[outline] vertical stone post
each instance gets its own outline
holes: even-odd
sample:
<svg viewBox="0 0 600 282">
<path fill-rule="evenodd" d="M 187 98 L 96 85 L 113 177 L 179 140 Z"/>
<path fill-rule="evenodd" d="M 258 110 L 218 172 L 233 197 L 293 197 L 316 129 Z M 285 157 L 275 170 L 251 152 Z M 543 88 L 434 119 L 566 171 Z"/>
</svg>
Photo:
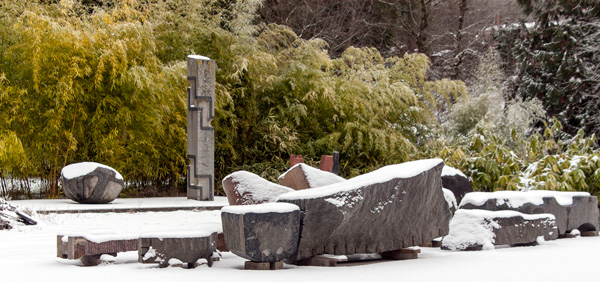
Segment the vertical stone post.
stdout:
<svg viewBox="0 0 600 282">
<path fill-rule="evenodd" d="M 214 129 L 211 123 L 214 118 L 215 80 L 215 75 L 216 65 L 215 61 L 203 56 L 191 55 L 187 57 L 187 78 L 191 85 L 188 89 L 187 136 L 187 157 L 190 162 L 187 168 L 187 198 L 198 200 L 214 200 Z"/>
</svg>

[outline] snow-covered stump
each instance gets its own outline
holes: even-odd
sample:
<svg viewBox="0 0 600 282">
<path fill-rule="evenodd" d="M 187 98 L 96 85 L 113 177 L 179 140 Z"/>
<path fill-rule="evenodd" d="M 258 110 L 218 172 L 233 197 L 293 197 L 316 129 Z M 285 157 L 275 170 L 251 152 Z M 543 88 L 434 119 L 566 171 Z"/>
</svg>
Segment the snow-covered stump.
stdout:
<svg viewBox="0 0 600 282">
<path fill-rule="evenodd" d="M 493 211 L 508 210 L 512 210 L 527 214 L 533 214 L 546 213 L 553 214 L 556 218 L 556 225 L 558 228 L 559 236 L 563 237 L 573 230 L 578 229 L 580 232 L 592 235 L 599 230 L 599 221 L 598 200 L 596 196 L 592 196 L 586 192 L 570 192 L 552 191 L 535 190 L 527 192 L 511 191 L 483 192 L 474 192 L 466 195 L 460 205 L 459 209 L 479 209 Z"/>
<path fill-rule="evenodd" d="M 187 56 L 187 78 L 191 85 L 187 90 L 187 157 L 191 163 L 187 166 L 187 198 L 198 200 L 214 200 L 214 128 L 211 123 L 214 119 L 215 83 L 216 64 L 215 61 L 203 56 L 193 55 Z"/>
<path fill-rule="evenodd" d="M 241 257 L 252 261 L 245 264 L 246 269 L 280 269 L 282 266 L 281 262 L 286 261 L 296 253 L 300 234 L 300 212 L 297 206 L 285 203 L 267 203 L 258 205 L 236 206 L 229 206 L 222 208 L 221 216 L 226 245 L 231 252 Z"/>
<path fill-rule="evenodd" d="M 193 268 L 197 266 L 200 259 L 205 259 L 208 266 L 211 267 L 214 260 L 218 260 L 214 255 L 216 251 L 217 232 L 201 230 L 199 231 L 191 231 L 183 232 L 179 231 L 150 233 L 142 234 L 139 240 L 138 261 L 142 263 L 158 263 L 161 268 L 171 265 L 182 265 L 187 262 L 187 268 Z"/>
<path fill-rule="evenodd" d="M 63 168 L 61 172 L 61 178 L 62 186 L 65 196 L 74 201 L 84 204 L 103 204 L 108 203 L 117 198 L 124 187 L 124 183 L 122 175 L 114 169 L 105 165 L 93 162 L 83 162 L 68 165 Z"/>
<path fill-rule="evenodd" d="M 456 212 L 450 223 L 450 233 L 442 239 L 442 248 L 448 250 L 471 250 L 494 249 L 494 245 L 509 245 L 513 246 L 526 245 L 536 245 L 541 238 L 545 241 L 558 239 L 558 232 L 555 222 L 555 217 L 551 214 L 525 214 L 514 211 L 497 211 L 475 210 L 467 210 L 461 209 Z"/>
<path fill-rule="evenodd" d="M 297 254 L 290 261 L 297 261 L 321 254 L 350 255 L 360 253 L 380 253 L 399 250 L 429 242 L 433 239 L 447 234 L 451 214 L 441 188 L 441 171 L 444 164 L 440 158 L 410 162 L 384 167 L 378 170 L 338 183 L 314 189 L 301 190 L 281 195 L 278 201 L 292 203 L 298 205 L 303 214 L 300 240 Z"/>
<path fill-rule="evenodd" d="M 454 195 L 457 203 L 459 204 L 464 196 L 468 193 L 473 192 L 472 186 L 466 175 L 459 170 L 453 167 L 445 166 L 442 171 L 442 176 L 441 174 L 442 182 L 442 186 L 447 189 L 451 191 Z"/>
<path fill-rule="evenodd" d="M 347 180 L 333 173 L 314 168 L 303 163 L 298 163 L 277 178 L 281 185 L 297 190 L 320 187 L 345 181 Z"/>
<path fill-rule="evenodd" d="M 273 183 L 253 173 L 245 171 L 237 171 L 225 177 L 222 182 L 223 183 L 223 187 L 230 205 L 252 205 L 275 201 L 279 195 L 293 191 L 295 191 L 287 187 Z"/>
<path fill-rule="evenodd" d="M 138 250 L 138 240 L 137 236 L 132 236 L 120 235 L 112 233 L 107 233 L 103 231 L 99 231 L 94 233 L 59 233 L 57 236 L 57 257 L 70 260 L 81 259 L 83 266 L 94 266 L 101 263 L 100 257 L 104 254 L 108 254 L 114 256 L 118 253 Z"/>
</svg>

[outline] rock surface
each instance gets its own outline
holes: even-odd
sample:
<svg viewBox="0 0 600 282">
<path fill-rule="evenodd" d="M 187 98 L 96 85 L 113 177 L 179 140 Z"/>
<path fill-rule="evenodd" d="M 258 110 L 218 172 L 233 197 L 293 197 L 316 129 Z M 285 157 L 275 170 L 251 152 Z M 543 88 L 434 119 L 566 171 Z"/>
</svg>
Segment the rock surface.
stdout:
<svg viewBox="0 0 600 282">
<path fill-rule="evenodd" d="M 599 214 L 598 207 L 598 200 L 596 196 L 591 196 L 586 192 L 533 191 L 528 192 L 512 191 L 500 191 L 496 192 L 476 192 L 467 194 L 460 205 L 460 209 L 479 209 L 492 211 L 511 210 L 518 211 L 525 214 L 535 214 L 546 213 L 553 214 L 556 218 L 556 224 L 559 234 L 563 235 L 574 229 L 580 229 L 580 231 L 598 231 L 599 224 L 598 219 Z"/>
<path fill-rule="evenodd" d="M 210 266 L 212 266 L 213 254 L 216 250 L 217 232 L 206 234 L 183 234 L 180 232 L 175 232 L 172 234 L 142 234 L 139 240 L 138 261 L 144 263 L 158 263 L 162 267 L 168 266 L 171 259 L 176 259 L 186 263 L 189 269 L 195 267 L 196 262 L 201 258 L 205 258 Z"/>
<path fill-rule="evenodd" d="M 429 242 L 433 239 L 447 234 L 451 214 L 441 188 L 441 170 L 444 165 L 441 159 L 433 159 L 410 162 L 386 167 L 343 182 L 315 189 L 302 190 L 281 195 L 278 201 L 292 203 L 298 205 L 303 214 L 302 231 L 297 254 L 290 260 L 297 261 L 321 254 L 347 255 L 359 253 L 379 253 L 396 250 Z"/>
<path fill-rule="evenodd" d="M 230 205 L 252 205 L 275 201 L 279 195 L 293 191 L 295 191 L 287 187 L 273 183 L 255 174 L 245 171 L 237 171 L 225 177 L 222 182 L 223 183 L 223 187 Z"/>
<path fill-rule="evenodd" d="M 314 168 L 303 163 L 300 163 L 295 165 L 283 174 L 279 176 L 278 180 L 281 185 L 297 190 L 320 187 L 344 181 L 347 180 L 333 173 L 326 171 Z"/>
<path fill-rule="evenodd" d="M 475 210 L 467 210 L 461 209 L 456 212 L 450 223 L 450 233 L 442 239 L 442 248 L 452 250 L 465 250 L 494 249 L 493 245 L 510 245 L 535 244 L 540 236 L 547 240 L 554 240 L 558 238 L 558 232 L 555 222 L 555 217 L 550 214 L 542 214 L 530 215 L 524 214 L 514 211 L 497 211 Z"/>
<path fill-rule="evenodd" d="M 283 261 L 293 256 L 296 252 L 300 235 L 300 212 L 297 206 L 283 203 L 270 203 L 251 206 L 235 206 L 223 207 L 221 215 L 222 219 L 223 231 L 227 248 L 233 253 L 239 256 L 255 262 L 274 262 Z"/>
<path fill-rule="evenodd" d="M 473 191 L 472 185 L 466 176 L 460 171 L 453 167 L 445 166 L 442 172 L 441 179 L 442 177 L 442 187 L 448 189 L 454 193 L 457 202 L 459 205 L 462 199 L 463 199 L 464 195 Z"/>
<path fill-rule="evenodd" d="M 84 204 L 104 204 L 112 201 L 117 198 L 124 187 L 124 182 L 122 177 L 117 171 L 110 167 L 101 164 L 88 162 L 77 163 L 66 166 L 61 172 L 61 180 L 64 193 L 69 198 L 77 202 Z"/>
</svg>

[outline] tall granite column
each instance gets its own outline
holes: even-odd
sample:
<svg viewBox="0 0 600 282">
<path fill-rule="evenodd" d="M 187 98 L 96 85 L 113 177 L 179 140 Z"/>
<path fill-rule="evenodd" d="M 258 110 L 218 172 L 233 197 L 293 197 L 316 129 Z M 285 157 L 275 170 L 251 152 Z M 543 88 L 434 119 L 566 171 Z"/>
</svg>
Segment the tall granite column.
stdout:
<svg viewBox="0 0 600 282">
<path fill-rule="evenodd" d="M 190 162 L 187 168 L 187 198 L 198 200 L 214 200 L 214 129 L 211 123 L 214 118 L 215 78 L 215 72 L 216 66 L 215 61 L 203 56 L 191 55 L 187 59 L 187 78 L 191 85 L 188 89 L 187 135 L 187 156 Z"/>
</svg>

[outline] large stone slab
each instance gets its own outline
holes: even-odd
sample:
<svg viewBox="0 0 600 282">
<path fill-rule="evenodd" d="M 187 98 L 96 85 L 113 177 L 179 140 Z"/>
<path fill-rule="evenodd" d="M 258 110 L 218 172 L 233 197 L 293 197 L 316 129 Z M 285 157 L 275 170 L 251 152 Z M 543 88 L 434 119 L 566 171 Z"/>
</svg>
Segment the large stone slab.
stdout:
<svg viewBox="0 0 600 282">
<path fill-rule="evenodd" d="M 311 188 L 320 187 L 345 181 L 347 180 L 333 173 L 315 168 L 312 167 L 303 163 L 298 163 L 277 178 L 281 185 L 297 190 L 301 190 Z"/>
<path fill-rule="evenodd" d="M 442 176 L 441 174 L 442 182 L 442 186 L 447 189 L 453 192 L 455 197 L 458 204 L 460 203 L 465 194 L 473 192 L 472 186 L 466 175 L 457 169 L 449 166 L 445 166 L 442 171 Z"/>
<path fill-rule="evenodd" d="M 239 256 L 255 262 L 274 262 L 283 261 L 293 256 L 296 252 L 300 235 L 300 215 L 299 208 L 295 205 L 284 203 L 267 203 L 265 204 L 242 206 L 228 206 L 223 208 L 221 213 L 224 237 L 227 247 L 230 251 Z"/>
<path fill-rule="evenodd" d="M 507 210 L 512 210 L 527 214 L 549 213 L 555 216 L 559 234 L 563 235 L 575 229 L 582 231 L 598 231 L 599 224 L 598 219 L 599 214 L 598 209 L 598 200 L 596 196 L 592 196 L 586 192 L 571 192 L 549 191 L 536 190 L 528 192 L 510 191 L 484 192 L 475 192 L 467 194 L 463 199 L 460 205 L 460 209 L 480 209 L 492 211 Z"/>
<path fill-rule="evenodd" d="M 180 231 L 164 232 L 146 233 L 141 235 L 139 240 L 138 261 L 142 263 L 158 263 L 160 267 L 165 267 L 172 263 L 174 258 L 187 264 L 188 268 L 192 268 L 196 266 L 196 262 L 202 258 L 206 259 L 208 266 L 212 266 L 213 260 L 213 255 L 216 251 L 217 233 L 212 231 L 199 230 L 197 231 Z"/>
<path fill-rule="evenodd" d="M 359 253 L 379 253 L 397 250 L 426 243 L 433 239 L 447 234 L 451 213 L 442 191 L 440 174 L 444 164 L 440 158 L 410 162 L 384 167 L 378 170 L 338 183 L 314 189 L 302 190 L 281 195 L 278 201 L 292 203 L 298 205 L 303 214 L 302 231 L 297 254 L 290 260 L 295 261 L 321 254 L 349 255 Z"/>
<path fill-rule="evenodd" d="M 293 191 L 295 191 L 287 187 L 273 183 L 253 173 L 245 171 L 237 171 L 225 177 L 222 182 L 228 201 L 230 205 L 252 205 L 275 201 L 279 195 Z"/>
<path fill-rule="evenodd" d="M 495 245 L 511 245 L 536 244 L 541 237 L 545 240 L 554 240 L 558 238 L 558 230 L 555 224 L 555 217 L 551 214 L 525 214 L 515 211 L 503 211 L 471 210 L 460 209 L 456 212 L 450 223 L 450 233 L 442 239 L 442 249 L 455 250 L 468 250 L 493 249 Z"/>
<path fill-rule="evenodd" d="M 93 162 L 84 162 L 80 163 L 75 163 L 64 167 L 61 172 L 61 178 L 62 186 L 65 196 L 80 203 L 87 204 L 104 204 L 112 201 L 117 198 L 124 187 L 124 183 L 122 175 L 111 167 L 101 164 Z"/>
</svg>

